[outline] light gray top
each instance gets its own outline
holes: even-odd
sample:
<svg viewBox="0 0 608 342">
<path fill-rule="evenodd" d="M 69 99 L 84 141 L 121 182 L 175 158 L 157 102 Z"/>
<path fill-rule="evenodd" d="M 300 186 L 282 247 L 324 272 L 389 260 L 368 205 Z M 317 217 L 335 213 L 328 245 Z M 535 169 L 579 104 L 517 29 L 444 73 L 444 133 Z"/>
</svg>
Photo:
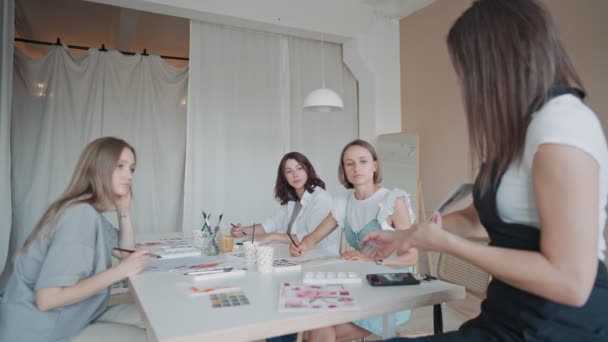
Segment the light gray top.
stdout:
<svg viewBox="0 0 608 342">
<path fill-rule="evenodd" d="M 118 231 L 99 213 L 89 204 L 80 204 L 65 210 L 60 217 L 55 228 L 50 231 L 45 227 L 37 236 L 26 251 L 17 255 L 13 273 L 10 278 L 4 297 L 0 305 L 0 341 L 68 341 L 106 309 L 110 290 L 108 288 L 80 302 L 43 312 L 37 309 L 35 301 L 35 291 L 44 288 L 73 286 L 80 280 L 104 271 L 111 267 L 111 250 L 118 245 Z"/>
</svg>

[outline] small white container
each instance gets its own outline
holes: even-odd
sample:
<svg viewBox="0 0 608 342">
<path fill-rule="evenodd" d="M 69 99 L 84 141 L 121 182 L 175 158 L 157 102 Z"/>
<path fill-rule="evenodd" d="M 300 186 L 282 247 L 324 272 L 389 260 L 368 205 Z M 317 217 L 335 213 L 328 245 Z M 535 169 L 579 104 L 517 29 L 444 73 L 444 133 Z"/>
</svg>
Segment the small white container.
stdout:
<svg viewBox="0 0 608 342">
<path fill-rule="evenodd" d="M 257 249 L 257 266 L 258 272 L 263 273 L 271 273 L 273 270 L 274 251 L 273 247 L 269 246 L 258 246 Z"/>
<path fill-rule="evenodd" d="M 252 241 L 248 240 L 243 242 L 245 261 L 245 263 L 248 269 L 252 268 L 256 265 L 257 259 L 257 249 L 259 245 L 259 241 Z"/>
</svg>

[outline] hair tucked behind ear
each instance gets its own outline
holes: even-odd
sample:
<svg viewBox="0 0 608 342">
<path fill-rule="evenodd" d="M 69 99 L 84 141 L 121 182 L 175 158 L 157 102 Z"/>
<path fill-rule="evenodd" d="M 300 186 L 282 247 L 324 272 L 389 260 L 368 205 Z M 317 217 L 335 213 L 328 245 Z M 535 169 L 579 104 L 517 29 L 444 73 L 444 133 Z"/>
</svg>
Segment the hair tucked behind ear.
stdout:
<svg viewBox="0 0 608 342">
<path fill-rule="evenodd" d="M 54 227 L 58 218 L 69 203 L 77 199 L 75 203 L 87 203 L 91 205 L 98 211 L 108 210 L 113 204 L 113 196 L 111 190 L 111 177 L 122 152 L 126 148 L 130 149 L 135 157 L 135 151 L 133 147 L 123 140 L 111 137 L 103 137 L 89 143 L 81 154 L 71 179 L 66 189 L 45 211 L 24 243 L 23 250 L 25 251 L 31 243 L 44 227 L 48 226 L 50 232 Z"/>
</svg>

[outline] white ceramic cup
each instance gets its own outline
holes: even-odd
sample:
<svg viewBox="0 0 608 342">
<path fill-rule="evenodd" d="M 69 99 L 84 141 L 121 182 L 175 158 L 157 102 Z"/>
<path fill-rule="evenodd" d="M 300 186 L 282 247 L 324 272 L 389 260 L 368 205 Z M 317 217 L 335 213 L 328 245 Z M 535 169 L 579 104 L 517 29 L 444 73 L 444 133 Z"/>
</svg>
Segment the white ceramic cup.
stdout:
<svg viewBox="0 0 608 342">
<path fill-rule="evenodd" d="M 259 245 L 259 241 L 252 241 L 248 240 L 243 242 L 245 261 L 247 268 L 251 268 L 255 266 L 256 265 L 257 257 L 257 249 Z"/>
<path fill-rule="evenodd" d="M 257 249 L 257 266 L 258 272 L 263 273 L 271 273 L 273 270 L 274 251 L 273 247 L 269 246 L 258 246 Z"/>
</svg>

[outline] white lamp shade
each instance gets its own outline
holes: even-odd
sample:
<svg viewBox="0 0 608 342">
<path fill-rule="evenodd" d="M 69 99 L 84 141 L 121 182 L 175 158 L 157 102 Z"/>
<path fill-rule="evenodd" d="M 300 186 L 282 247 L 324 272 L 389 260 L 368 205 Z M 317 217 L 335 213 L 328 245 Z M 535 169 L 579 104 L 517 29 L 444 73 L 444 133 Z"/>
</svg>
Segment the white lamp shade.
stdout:
<svg viewBox="0 0 608 342">
<path fill-rule="evenodd" d="M 326 112 L 330 112 L 339 111 L 344 108 L 344 104 L 342 98 L 337 93 L 330 89 L 326 88 L 320 88 L 313 91 L 305 98 L 303 106 L 305 110 L 309 111 Z"/>
</svg>

